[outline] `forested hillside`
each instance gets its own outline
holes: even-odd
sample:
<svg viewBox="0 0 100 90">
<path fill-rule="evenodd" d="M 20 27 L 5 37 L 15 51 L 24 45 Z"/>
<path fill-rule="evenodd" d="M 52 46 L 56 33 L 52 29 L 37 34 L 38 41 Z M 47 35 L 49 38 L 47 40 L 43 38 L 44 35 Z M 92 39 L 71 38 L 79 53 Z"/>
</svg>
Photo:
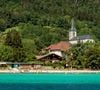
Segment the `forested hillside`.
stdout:
<svg viewBox="0 0 100 90">
<path fill-rule="evenodd" d="M 100 41 L 100 35 L 99 37 L 100 31 L 100 0 L 0 0 L 0 31 L 4 31 L 8 28 L 11 28 L 17 26 L 17 27 L 21 27 L 21 31 L 22 30 L 26 29 L 23 34 L 25 38 L 37 38 L 34 36 L 38 36 L 38 38 L 45 42 L 44 40 L 45 36 L 47 39 L 46 35 L 48 36 L 48 40 L 50 38 L 54 39 L 53 38 L 58 41 L 59 40 L 61 40 L 57 37 L 60 36 L 61 39 L 67 39 L 67 33 L 70 27 L 70 20 L 73 16 L 76 20 L 77 24 L 76 26 L 80 34 L 89 33 L 95 35 Z M 43 33 L 46 33 L 43 37 L 41 34 Z M 55 42 L 56 41 L 51 41 L 51 43 Z M 29 35 L 26 35 L 26 31 L 27 33 Z M 47 30 L 45 31 L 41 31 L 43 30 Z M 46 31 L 49 32 L 47 34 Z M 48 26 L 50 27 L 47 27 Z M 30 35 L 31 34 L 33 35 Z M 41 37 L 43 38 L 40 38 Z"/>
<path fill-rule="evenodd" d="M 90 34 L 95 40 L 99 41 L 100 39 L 100 0 L 0 0 L 0 31 L 1 31 L 0 35 L 0 39 L 1 43 L 4 42 L 5 37 L 7 32 L 12 29 L 16 29 L 21 35 L 24 48 L 30 56 L 33 53 L 36 54 L 43 48 L 53 43 L 60 42 L 58 41 L 64 40 L 68 40 L 68 32 L 71 26 L 71 19 L 74 18 L 76 23 L 75 24 L 76 27 L 79 35 L 86 34 Z M 29 56 L 30 57 L 32 58 L 33 57 Z"/>
</svg>

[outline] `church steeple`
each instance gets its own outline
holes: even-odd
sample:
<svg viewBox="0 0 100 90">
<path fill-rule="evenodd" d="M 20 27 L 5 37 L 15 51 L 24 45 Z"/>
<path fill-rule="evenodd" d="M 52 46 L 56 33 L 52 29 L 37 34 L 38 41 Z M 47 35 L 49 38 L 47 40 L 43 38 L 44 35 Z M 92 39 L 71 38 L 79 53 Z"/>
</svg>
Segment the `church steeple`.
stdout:
<svg viewBox="0 0 100 90">
<path fill-rule="evenodd" d="M 71 24 L 71 31 L 76 31 L 74 20 L 72 17 Z"/>
<path fill-rule="evenodd" d="M 69 32 L 69 40 L 70 40 L 77 36 L 77 31 L 75 27 L 74 19 L 72 17 L 71 24 L 71 28 Z"/>
</svg>

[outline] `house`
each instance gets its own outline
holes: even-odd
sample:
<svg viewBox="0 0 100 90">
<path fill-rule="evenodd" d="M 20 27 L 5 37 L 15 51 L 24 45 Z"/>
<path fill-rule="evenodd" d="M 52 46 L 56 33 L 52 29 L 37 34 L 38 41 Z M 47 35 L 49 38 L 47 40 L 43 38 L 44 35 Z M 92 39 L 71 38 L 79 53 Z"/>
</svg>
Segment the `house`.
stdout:
<svg viewBox="0 0 100 90">
<path fill-rule="evenodd" d="M 53 44 L 42 50 L 47 52 L 45 53 L 47 54 L 43 55 L 37 56 L 38 61 L 39 60 L 54 61 L 65 59 L 67 55 L 64 54 L 66 54 L 66 50 L 67 51 L 73 46 L 71 45 L 78 44 L 80 41 L 80 43 L 93 42 L 94 42 L 93 38 L 89 35 L 77 36 L 77 29 L 75 27 L 74 23 L 74 19 L 72 19 L 71 24 L 71 28 L 69 32 L 69 41 L 60 41 L 59 43 Z"/>
<path fill-rule="evenodd" d="M 77 29 L 76 29 L 74 24 L 74 20 L 72 18 L 71 24 L 71 28 L 69 32 L 69 42 L 72 44 L 78 44 L 79 42 L 82 43 L 90 42 L 94 42 L 93 38 L 89 35 L 77 36 Z"/>
<path fill-rule="evenodd" d="M 53 44 L 44 49 L 47 53 L 47 54 L 39 56 L 37 56 L 37 59 L 42 60 L 55 61 L 61 60 L 66 57 L 65 56 L 66 51 L 70 49 L 71 48 L 71 44 L 69 42 L 65 41 L 60 41 L 59 43 Z"/>
</svg>

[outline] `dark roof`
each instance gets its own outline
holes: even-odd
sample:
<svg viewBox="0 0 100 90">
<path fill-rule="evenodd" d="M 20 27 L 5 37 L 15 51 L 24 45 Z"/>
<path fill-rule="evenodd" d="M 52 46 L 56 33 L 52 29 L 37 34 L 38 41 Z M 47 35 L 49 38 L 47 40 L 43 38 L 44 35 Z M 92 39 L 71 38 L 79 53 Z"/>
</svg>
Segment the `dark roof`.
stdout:
<svg viewBox="0 0 100 90">
<path fill-rule="evenodd" d="M 71 41 L 76 40 L 83 40 L 88 39 L 92 39 L 90 35 L 84 35 L 82 36 L 78 36 L 71 39 Z"/>
</svg>

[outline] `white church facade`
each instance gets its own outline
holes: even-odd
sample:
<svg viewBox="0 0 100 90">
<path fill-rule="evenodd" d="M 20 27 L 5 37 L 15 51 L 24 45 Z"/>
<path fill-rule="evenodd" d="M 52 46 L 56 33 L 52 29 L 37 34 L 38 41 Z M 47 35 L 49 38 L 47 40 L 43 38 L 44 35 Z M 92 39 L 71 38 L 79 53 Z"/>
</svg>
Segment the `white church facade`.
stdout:
<svg viewBox="0 0 100 90">
<path fill-rule="evenodd" d="M 72 44 L 78 44 L 79 42 L 82 43 L 90 42 L 94 42 L 93 38 L 89 35 L 78 36 L 77 33 L 77 29 L 76 29 L 74 24 L 74 20 L 72 18 L 71 25 L 72 23 L 71 28 L 69 32 L 69 42 Z"/>
</svg>

